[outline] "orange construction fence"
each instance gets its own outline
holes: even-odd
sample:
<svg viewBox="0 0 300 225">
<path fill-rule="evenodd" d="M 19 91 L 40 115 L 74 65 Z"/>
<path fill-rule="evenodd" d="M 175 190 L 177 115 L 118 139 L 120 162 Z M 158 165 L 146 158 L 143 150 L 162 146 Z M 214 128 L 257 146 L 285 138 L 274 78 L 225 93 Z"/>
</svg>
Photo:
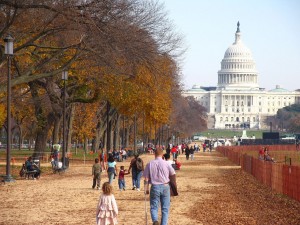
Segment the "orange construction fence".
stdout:
<svg viewBox="0 0 300 225">
<path fill-rule="evenodd" d="M 259 150 L 259 147 L 255 146 L 222 146 L 217 148 L 216 150 L 236 164 L 241 166 L 243 170 L 251 174 L 259 181 L 264 184 L 268 186 L 278 193 L 284 194 L 296 200 L 300 201 L 300 166 L 295 166 L 287 165 L 265 161 L 246 154 L 246 150 Z M 272 150 L 275 151 L 280 150 L 287 151 L 288 148 L 280 146 L 272 146 Z"/>
</svg>

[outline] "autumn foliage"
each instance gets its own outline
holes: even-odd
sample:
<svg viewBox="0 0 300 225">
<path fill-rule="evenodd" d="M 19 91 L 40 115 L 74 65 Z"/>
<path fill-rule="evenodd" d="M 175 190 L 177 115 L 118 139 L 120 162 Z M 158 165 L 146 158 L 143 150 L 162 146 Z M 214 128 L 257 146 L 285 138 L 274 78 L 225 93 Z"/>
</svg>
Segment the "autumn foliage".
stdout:
<svg viewBox="0 0 300 225">
<path fill-rule="evenodd" d="M 25 135 L 30 126 L 36 135 L 35 152 L 43 152 L 47 141 L 61 142 L 64 90 L 64 83 L 61 79 L 62 71 L 68 71 L 69 76 L 66 82 L 66 92 L 68 137 L 81 141 L 96 139 L 96 146 L 100 142 L 104 142 L 104 136 L 107 129 L 114 134 L 124 135 L 126 129 L 126 135 L 132 137 L 133 118 L 137 118 L 139 125 L 143 119 L 144 130 L 152 130 L 155 123 L 157 128 L 166 124 L 170 124 L 177 130 L 180 115 L 170 116 L 176 111 L 174 107 L 174 100 L 180 91 L 179 69 L 177 62 L 182 52 L 181 37 L 175 32 L 164 11 L 163 6 L 156 1 L 115 0 L 109 1 L 59 1 L 50 1 L 46 0 L 34 1 L 27 0 L 21 1 L 12 1 L 0 0 L 1 11 L 0 18 L 0 29 L 1 37 L 9 33 L 14 37 L 14 54 L 12 66 L 13 110 L 13 118 L 24 129 L 23 138 L 30 138 Z M 0 91 L 0 123 L 3 124 L 6 83 L 6 60 L 2 47 L 0 53 L 0 70 L 1 74 Z M 191 118 L 197 113 L 204 113 L 202 109 L 192 106 L 190 114 L 186 113 L 192 120 L 199 120 L 203 123 L 202 117 Z M 121 132 L 120 121 L 121 117 L 128 122 Z M 187 129 L 178 128 L 182 135 L 191 135 L 186 133 Z M 120 138 L 114 138 L 113 146 L 117 148 L 116 141 Z M 137 135 L 141 135 L 141 129 L 137 128 Z M 110 105 L 109 109 L 105 108 L 106 103 Z M 197 128 L 203 129 L 204 125 Z"/>
</svg>

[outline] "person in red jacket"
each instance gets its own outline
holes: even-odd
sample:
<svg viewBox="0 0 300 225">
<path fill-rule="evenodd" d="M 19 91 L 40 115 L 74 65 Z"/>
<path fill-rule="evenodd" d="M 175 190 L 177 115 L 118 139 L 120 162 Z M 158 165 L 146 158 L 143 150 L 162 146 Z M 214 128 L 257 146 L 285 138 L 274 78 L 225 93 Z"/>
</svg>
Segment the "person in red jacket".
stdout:
<svg viewBox="0 0 300 225">
<path fill-rule="evenodd" d="M 176 156 L 177 154 L 177 146 L 173 146 L 171 150 L 172 156 L 173 156 L 173 160 L 177 158 Z"/>
</svg>

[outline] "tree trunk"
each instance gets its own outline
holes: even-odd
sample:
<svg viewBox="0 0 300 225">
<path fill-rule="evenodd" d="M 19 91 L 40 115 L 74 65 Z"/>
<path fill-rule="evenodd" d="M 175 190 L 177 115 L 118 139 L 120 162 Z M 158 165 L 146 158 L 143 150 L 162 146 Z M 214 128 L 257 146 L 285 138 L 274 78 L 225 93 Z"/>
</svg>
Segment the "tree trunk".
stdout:
<svg viewBox="0 0 300 225">
<path fill-rule="evenodd" d="M 21 150 L 21 146 L 23 142 L 22 135 L 23 131 L 22 133 L 22 129 L 20 125 L 18 125 L 19 129 L 19 150 Z"/>
<path fill-rule="evenodd" d="M 84 147 L 85 155 L 87 153 L 88 149 L 88 138 L 85 138 L 84 141 Z"/>
<path fill-rule="evenodd" d="M 33 156 L 35 157 L 44 155 L 45 148 L 47 144 L 48 134 L 49 131 L 55 119 L 54 115 L 52 111 L 46 110 L 43 108 L 43 97 L 39 97 L 39 90 L 38 85 L 34 82 L 30 82 L 32 83 L 29 83 L 31 94 L 34 101 L 35 111 L 35 115 L 37 119 L 38 128 L 37 129 L 36 139 L 34 151 Z"/>
<path fill-rule="evenodd" d="M 56 117 L 54 121 L 53 136 L 53 144 L 58 144 L 59 142 L 59 133 L 61 121 L 61 116 L 60 118 Z"/>
<path fill-rule="evenodd" d="M 101 124 L 99 120 L 96 127 L 95 140 L 95 149 L 97 149 L 97 150 L 101 148 L 100 145 L 102 138 L 103 133 L 101 129 Z M 102 148 L 104 147 L 102 142 Z"/>
<path fill-rule="evenodd" d="M 69 121 L 67 128 L 68 126 L 67 132 L 68 130 L 67 135 L 67 152 L 70 152 L 70 150 L 72 146 L 72 138 L 73 128 L 74 114 L 75 110 L 75 106 L 73 103 L 70 108 L 70 115 L 69 119 L 68 123 Z"/>
<path fill-rule="evenodd" d="M 124 147 L 128 147 L 129 141 L 129 134 L 127 126 L 124 130 L 125 134 L 124 145 Z"/>
</svg>

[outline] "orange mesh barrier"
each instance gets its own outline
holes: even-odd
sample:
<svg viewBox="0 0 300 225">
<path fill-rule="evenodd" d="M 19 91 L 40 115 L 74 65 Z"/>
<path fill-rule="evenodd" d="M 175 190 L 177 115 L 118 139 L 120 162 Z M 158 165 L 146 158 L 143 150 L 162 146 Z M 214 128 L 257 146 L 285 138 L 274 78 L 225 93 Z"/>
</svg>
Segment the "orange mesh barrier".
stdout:
<svg viewBox="0 0 300 225">
<path fill-rule="evenodd" d="M 229 158 L 233 162 L 238 165 L 240 165 L 243 170 L 253 175 L 257 180 L 266 185 L 270 187 L 278 193 L 282 193 L 287 195 L 292 198 L 300 201 L 300 166 L 294 166 L 286 165 L 278 163 L 268 162 L 246 154 L 244 153 L 247 151 L 259 150 L 262 146 L 223 146 L 217 148 L 217 151 L 221 153 L 224 156 Z M 276 151 L 291 151 L 291 155 L 299 154 L 295 150 L 290 144 L 286 146 L 268 146 L 269 150 Z"/>
</svg>

